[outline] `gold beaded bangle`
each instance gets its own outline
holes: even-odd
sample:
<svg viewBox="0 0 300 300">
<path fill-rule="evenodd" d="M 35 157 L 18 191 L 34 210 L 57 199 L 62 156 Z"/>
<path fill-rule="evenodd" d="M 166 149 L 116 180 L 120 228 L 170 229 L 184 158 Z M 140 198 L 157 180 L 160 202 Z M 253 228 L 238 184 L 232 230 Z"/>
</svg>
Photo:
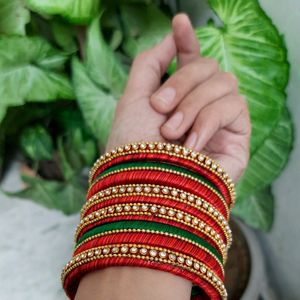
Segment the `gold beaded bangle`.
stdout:
<svg viewBox="0 0 300 300">
<path fill-rule="evenodd" d="M 136 202 L 138 203 L 117 204 L 106 207 L 90 214 L 81 221 L 76 230 L 75 237 L 75 241 L 77 241 L 79 235 L 82 230 L 87 226 L 95 222 L 109 217 L 129 215 L 146 215 L 150 216 L 153 214 L 162 218 L 172 220 L 186 225 L 195 229 L 209 237 L 218 247 L 222 255 L 224 261 L 227 257 L 227 246 L 222 240 L 219 234 L 218 234 L 208 225 L 204 222 L 197 218 L 192 219 L 190 215 L 185 213 L 180 210 L 172 208 L 167 209 L 163 206 L 146 203 L 142 203 Z M 122 212 L 124 205 L 124 210 L 126 210 L 126 206 L 131 208 L 131 206 L 137 206 L 135 211 L 128 211 Z M 182 220 L 185 217 L 189 215 L 190 221 Z M 166 215 L 159 210 L 163 207 L 165 210 Z M 190 224 L 191 220 L 193 220 L 193 224 Z M 117 213 L 113 213 L 116 209 Z M 141 209 L 142 212 L 137 211 Z"/>
<path fill-rule="evenodd" d="M 165 248 L 149 246 L 144 244 L 109 244 L 87 250 L 73 257 L 69 263 L 64 268 L 61 275 L 62 284 L 64 282 L 66 277 L 71 271 L 77 267 L 89 262 L 103 258 L 112 257 L 126 257 L 137 258 L 152 261 L 156 261 L 182 267 L 195 274 L 196 274 L 215 287 L 215 288 L 224 299 L 228 296 L 224 285 L 219 277 L 210 269 L 206 265 L 190 256 Z"/>
<path fill-rule="evenodd" d="M 129 168 L 125 168 L 121 170 L 117 170 L 109 172 L 109 173 L 104 175 L 100 178 L 93 184 L 95 184 L 102 179 L 108 176 L 128 171 L 138 170 L 155 171 L 161 171 L 161 172 L 173 174 L 188 178 L 194 181 L 199 183 L 204 186 L 217 196 L 224 204 L 224 205 L 228 207 L 227 203 L 223 197 L 220 193 L 216 191 L 207 184 L 187 174 L 184 174 L 177 171 L 167 169 L 163 169 L 158 167 L 131 167 Z M 94 186 L 90 186 L 88 190 L 88 194 L 93 187 Z"/>
<path fill-rule="evenodd" d="M 224 268 L 222 263 L 219 260 L 214 253 L 210 252 L 207 248 L 187 238 L 179 236 L 179 235 L 166 232 L 156 231 L 158 230 L 140 229 L 113 229 L 115 230 L 110 230 L 105 232 L 99 233 L 93 236 L 87 238 L 83 241 L 75 246 L 74 253 L 81 246 L 86 243 L 92 240 L 106 235 L 118 233 L 149 233 L 158 234 L 164 236 L 173 237 L 179 240 L 181 240 L 189 243 L 194 245 L 201 249 L 207 253 L 212 257 L 213 257 L 218 264 L 221 270 L 223 275 L 225 274 Z M 224 261 L 225 265 L 226 261 Z"/>
<path fill-rule="evenodd" d="M 109 188 L 102 192 L 103 198 L 95 200 L 89 203 L 89 205 L 82 208 L 81 214 L 81 218 L 84 220 L 86 211 L 93 206 L 101 202 L 120 197 L 129 196 L 137 196 L 160 197 L 164 199 L 168 199 L 177 201 L 194 207 L 198 209 L 202 212 L 211 217 L 222 229 L 226 237 L 229 247 L 230 247 L 232 240 L 232 234 L 228 223 L 222 215 L 217 212 L 211 205 L 206 205 L 200 206 L 203 204 L 202 200 L 196 201 L 196 205 L 180 198 L 164 194 L 150 194 L 152 193 L 147 194 L 135 192 L 120 194 L 116 194 L 104 197 L 107 191 L 111 191 L 112 188 Z M 190 220 L 192 221 L 195 217 L 191 215 Z M 86 220 L 89 220 L 89 216 L 86 216 Z M 131 185 L 130 189 L 134 190 Z M 186 194 L 184 194 L 186 199 L 187 198 Z M 217 217 L 219 215 L 220 219 Z M 167 188 L 164 189 L 167 191 Z"/>
<path fill-rule="evenodd" d="M 184 191 L 180 189 L 170 187 L 162 185 L 148 184 L 123 184 L 110 187 L 98 192 L 88 199 L 81 209 L 81 218 L 86 210 L 95 204 L 102 201 L 96 201 L 101 198 L 106 199 L 111 199 L 105 196 L 113 195 L 124 196 L 136 195 L 149 196 L 158 196 L 175 200 L 188 204 L 197 208 L 202 207 L 207 210 L 220 220 L 224 224 L 226 220 L 221 213 L 218 212 L 214 206 L 207 201 L 191 193 Z M 227 205 L 223 201 L 226 212 L 226 218 L 229 219 L 229 213 Z M 184 200 L 187 199 L 188 201 Z"/>
<path fill-rule="evenodd" d="M 103 155 L 96 161 L 90 172 L 89 179 L 89 184 L 91 184 L 94 175 L 99 167 L 117 157 L 130 154 L 143 153 L 149 153 L 166 154 L 185 159 L 192 161 L 200 166 L 205 168 L 219 177 L 224 183 L 227 187 L 230 193 L 231 197 L 231 208 L 235 201 L 236 194 L 234 184 L 231 179 L 228 175 L 221 167 L 218 163 L 209 157 L 201 153 L 198 153 L 190 149 L 177 145 L 167 143 L 155 142 L 138 142 L 136 143 L 131 143 L 124 146 L 117 147 Z"/>
</svg>

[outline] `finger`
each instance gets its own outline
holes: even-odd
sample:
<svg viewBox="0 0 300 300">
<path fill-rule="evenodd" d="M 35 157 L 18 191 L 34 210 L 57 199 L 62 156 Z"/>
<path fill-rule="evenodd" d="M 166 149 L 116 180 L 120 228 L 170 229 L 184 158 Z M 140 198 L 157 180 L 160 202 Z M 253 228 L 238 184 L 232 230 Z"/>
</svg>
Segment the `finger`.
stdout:
<svg viewBox="0 0 300 300">
<path fill-rule="evenodd" d="M 175 110 L 174 112 L 166 122 L 161 128 L 161 133 L 164 138 L 174 140 L 172 139 L 177 139 L 190 129 L 196 118 L 198 114 L 203 108 L 217 100 L 227 95 L 232 94 L 237 94 L 237 81 L 233 75 L 229 73 L 220 72 L 215 75 L 196 88 L 182 100 Z"/>
<path fill-rule="evenodd" d="M 159 87 L 161 78 L 166 71 L 170 63 L 176 54 L 176 48 L 174 40 L 172 34 L 168 34 L 160 43 L 153 48 L 149 50 L 143 52 L 138 55 L 134 61 L 130 72 L 125 93 L 130 95 L 131 94 L 135 95 L 135 97 L 146 96 L 150 97 Z M 137 93 L 143 93 L 141 95 Z"/>
<path fill-rule="evenodd" d="M 201 151 L 215 134 L 222 129 L 226 129 L 227 131 L 237 135 L 247 135 L 249 132 L 249 127 L 248 108 L 246 102 L 242 96 L 231 94 L 217 101 L 216 101 L 205 107 L 198 113 L 196 120 L 184 145 L 197 151 Z M 220 145 L 220 152 L 225 151 L 221 148 L 225 145 Z"/>
<path fill-rule="evenodd" d="M 189 18 L 186 14 L 181 13 L 177 15 L 173 18 L 172 25 L 174 38 L 177 50 L 177 69 L 178 69 L 198 58 L 200 54 L 200 48 L 199 43 Z"/>
<path fill-rule="evenodd" d="M 187 94 L 188 94 L 198 85 L 202 83 L 219 71 L 217 60 L 209 58 L 205 58 L 199 57 L 191 63 L 184 66 L 168 79 L 152 96 L 150 100 L 153 108 L 157 111 L 161 113 L 168 113 L 174 110 L 174 109 Z"/>
</svg>

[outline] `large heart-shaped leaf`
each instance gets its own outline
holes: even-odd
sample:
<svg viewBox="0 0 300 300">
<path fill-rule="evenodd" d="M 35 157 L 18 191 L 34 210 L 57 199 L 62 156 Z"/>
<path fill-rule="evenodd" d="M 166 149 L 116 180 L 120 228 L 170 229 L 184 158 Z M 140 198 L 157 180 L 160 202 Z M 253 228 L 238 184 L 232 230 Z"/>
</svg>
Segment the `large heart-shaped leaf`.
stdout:
<svg viewBox="0 0 300 300">
<path fill-rule="evenodd" d="M 86 24 L 90 22 L 98 13 L 99 7 L 99 0 L 38 0 L 25 0 L 28 7 L 32 10 L 38 13 L 48 15 L 61 15 L 71 23 L 80 24 Z"/>
<path fill-rule="evenodd" d="M 127 80 L 127 75 L 122 65 L 118 60 L 113 52 L 110 48 L 106 43 L 101 33 L 99 24 L 99 20 L 98 18 L 93 21 L 88 31 L 87 37 L 86 52 L 86 68 L 89 75 L 99 86 L 107 90 L 117 98 L 122 94 Z"/>
<path fill-rule="evenodd" d="M 240 180 L 237 186 L 237 203 L 248 197 L 255 192 L 262 189 L 271 183 L 280 173 L 286 164 L 293 144 L 293 128 L 291 119 L 287 108 L 285 108 L 282 117 L 278 123 L 261 145 L 252 155 L 246 171 Z"/>
<path fill-rule="evenodd" d="M 92 131 L 95 137 L 99 140 L 102 145 L 105 145 L 109 135 L 112 123 L 113 117 L 117 102 L 115 98 L 110 94 L 106 93 L 101 89 L 97 85 L 88 75 L 86 70 L 84 66 L 75 58 L 72 65 L 73 75 L 73 80 L 76 96 L 85 121 Z"/>
<path fill-rule="evenodd" d="M 72 87 L 67 77 L 62 72 L 64 64 L 67 58 L 65 55 L 51 47 L 47 42 L 40 38 L 36 37 L 1 37 L 0 40 L 0 105 L 0 123 L 3 118 L 8 106 L 16 106 L 24 104 L 26 101 L 45 102 L 60 99 L 71 99 L 74 97 Z"/>
<path fill-rule="evenodd" d="M 270 185 L 261 190 L 257 191 L 250 196 L 237 203 L 232 210 L 233 214 L 241 218 L 249 225 L 255 228 L 267 231 L 271 229 L 273 223 L 274 215 L 274 199 Z"/>
<path fill-rule="evenodd" d="M 121 13 L 123 22 L 127 33 L 126 36 L 126 40 L 124 44 L 124 49 L 129 56 L 134 57 L 139 53 L 152 47 L 160 41 L 171 29 L 171 22 L 169 18 L 154 4 L 129 4 L 121 6 Z"/>
<path fill-rule="evenodd" d="M 23 0 L 0 0 L 0 34 L 6 34 L 25 35 L 25 25 L 29 22 L 30 18 L 30 14 L 27 8 L 26 8 Z"/>
<path fill-rule="evenodd" d="M 288 79 L 288 65 L 286 51 L 282 38 L 275 27 L 259 6 L 258 0 L 209 0 L 210 6 L 220 19 L 223 24 L 219 27 L 211 23 L 207 26 L 196 30 L 198 36 L 200 40 L 203 55 L 213 57 L 218 60 L 223 70 L 233 72 L 239 80 L 239 84 L 240 92 L 245 96 L 248 101 L 251 117 L 252 125 L 251 152 L 255 151 L 269 134 L 272 129 L 280 119 L 286 98 L 285 89 Z"/>
</svg>

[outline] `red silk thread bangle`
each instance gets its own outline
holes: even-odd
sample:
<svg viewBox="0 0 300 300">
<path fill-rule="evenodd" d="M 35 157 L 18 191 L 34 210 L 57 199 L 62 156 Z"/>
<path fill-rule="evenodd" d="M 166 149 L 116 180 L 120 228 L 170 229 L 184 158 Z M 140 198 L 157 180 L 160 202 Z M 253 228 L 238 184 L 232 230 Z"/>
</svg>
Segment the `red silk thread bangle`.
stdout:
<svg viewBox="0 0 300 300">
<path fill-rule="evenodd" d="M 220 178 L 215 174 L 205 169 L 200 167 L 199 165 L 192 161 L 187 159 L 182 159 L 178 157 L 166 154 L 160 153 L 137 153 L 135 154 L 128 154 L 114 158 L 112 160 L 97 168 L 95 173 L 93 177 L 92 176 L 93 180 L 101 173 L 105 170 L 114 165 L 130 161 L 137 161 L 141 160 L 148 161 L 152 160 L 153 161 L 160 161 L 174 164 L 180 166 L 182 166 L 192 171 L 197 172 L 216 185 L 216 186 L 224 196 L 229 207 L 231 203 L 231 197 L 228 188 Z"/>
<path fill-rule="evenodd" d="M 90 189 L 87 196 L 87 199 L 91 198 L 94 195 L 99 191 L 112 186 L 116 185 L 133 183 L 166 185 L 168 185 L 178 189 L 181 189 L 193 194 L 198 197 L 202 198 L 211 204 L 220 211 L 225 218 L 228 219 L 228 207 L 225 207 L 225 205 L 216 194 L 206 187 L 201 185 L 197 182 L 189 178 L 183 177 L 179 175 L 170 173 L 162 172 L 155 170 L 150 171 L 140 170 L 133 170 L 131 171 L 123 171 L 117 174 L 112 174 L 107 176 L 94 184 Z"/>
<path fill-rule="evenodd" d="M 78 286 L 79 282 L 83 275 L 94 270 L 98 270 L 106 267 L 113 266 L 127 266 L 146 267 L 157 270 L 166 271 L 185 278 L 195 283 L 203 289 L 207 293 L 211 300 L 220 300 L 221 298 L 218 292 L 212 285 L 197 275 L 181 268 L 172 266 L 167 264 L 163 264 L 159 262 L 153 261 L 143 261 L 137 258 L 117 257 L 111 257 L 107 258 L 102 258 L 101 262 L 98 260 L 79 266 L 70 272 L 66 279 L 64 284 L 64 288 L 67 292 L 67 295 L 71 298 L 69 299 L 74 299 L 76 292 L 76 287 Z"/>
<path fill-rule="evenodd" d="M 122 215 L 118 216 L 115 216 L 106 218 L 89 225 L 85 227 L 84 228 L 77 237 L 77 242 L 82 236 L 82 235 L 93 228 L 102 224 L 108 223 L 125 220 L 132 220 L 147 221 L 147 220 L 164 224 L 170 225 L 189 231 L 198 236 L 209 243 L 221 254 L 223 254 L 222 253 L 219 246 L 208 236 L 199 230 L 193 228 L 187 225 L 169 219 L 165 219 L 161 218 L 151 215 Z"/>
<path fill-rule="evenodd" d="M 164 165 L 159 169 L 118 168 L 110 174 L 108 173 L 91 185 L 87 194 L 87 200 L 94 196 L 101 191 L 119 185 L 158 185 L 176 189 L 190 194 L 210 204 L 206 208 L 211 210 L 201 209 L 189 204 L 170 197 L 161 197 L 162 194 L 154 195 L 131 195 L 129 190 L 123 194 L 118 192 L 118 197 L 114 197 L 89 203 L 76 232 L 77 240 L 94 227 L 104 224 L 128 220 L 134 220 L 145 221 L 145 229 L 147 221 L 170 225 L 190 232 L 210 244 L 202 248 L 200 239 L 198 245 L 178 238 L 151 232 L 117 232 L 118 224 L 115 225 L 116 231 L 92 238 L 98 231 L 89 233 L 89 239 L 81 243 L 74 252 L 73 259 L 64 269 L 65 275 L 62 274 L 63 285 L 70 298 L 75 297 L 77 287 L 80 280 L 84 274 L 93 270 L 110 266 L 117 265 L 146 267 L 169 272 L 184 277 L 197 285 L 212 299 L 226 299 L 226 288 L 221 284 L 224 280 L 222 268 L 217 253 L 221 254 L 225 262 L 227 254 L 227 244 L 231 242 L 230 231 L 226 222 L 229 218 L 229 210 L 235 197 L 234 184 L 220 166 L 208 157 L 199 154 L 197 161 L 193 161 L 197 154 L 176 145 L 155 142 L 155 147 L 159 150 L 143 152 L 148 146 L 151 150 L 151 144 L 124 147 L 125 150 L 132 149 L 132 153 L 128 152 L 114 157 L 119 152 L 119 148 L 101 157 L 103 164 L 97 167 L 97 160 L 91 177 L 95 178 L 108 168 L 125 162 L 144 161 L 154 161 L 176 165 L 201 175 L 206 180 L 195 179 L 187 175 L 184 169 L 175 172 L 164 170 Z M 118 253 L 118 246 L 110 252 L 102 247 L 106 245 L 111 246 L 123 244 L 139 245 L 151 249 L 166 249 L 167 253 L 183 254 L 186 259 L 186 263 L 178 257 L 178 262 L 185 264 L 175 266 L 172 262 L 172 255 L 169 260 L 164 258 L 163 252 L 159 254 L 162 259 L 153 261 L 151 252 L 141 249 L 140 254 L 151 253 L 144 257 L 137 255 L 120 253 L 118 257 L 112 253 Z M 209 269 L 202 275 L 197 275 L 197 269 L 189 268 L 193 262 L 198 262 Z M 159 152 L 160 147 L 173 150 L 168 153 Z M 101 250 L 93 254 L 93 249 L 103 248 L 103 256 Z M 165 212 L 160 213 L 160 207 L 166 208 Z M 141 204 L 145 204 L 153 210 L 149 210 Z M 196 295 L 190 298 L 194 300 L 200 297 Z M 139 225 L 143 230 L 142 221 Z M 132 248 L 132 253 L 138 253 Z M 140 153 L 133 153 L 139 149 Z M 210 181 L 214 188 L 206 181 Z M 226 219 L 221 219 L 220 214 Z M 167 209 L 169 215 L 165 214 Z M 170 210 L 172 209 L 176 216 Z M 195 221 L 194 225 L 191 220 Z"/>
<path fill-rule="evenodd" d="M 210 255 L 202 249 L 192 244 L 189 244 L 184 241 L 179 240 L 173 237 L 159 235 L 151 233 L 152 234 L 138 233 L 114 233 L 113 235 L 111 234 L 102 236 L 94 240 L 89 241 L 80 245 L 74 252 L 74 256 L 86 250 L 96 247 L 108 244 L 119 244 L 123 243 L 134 244 L 147 244 L 152 246 L 161 247 L 175 251 L 179 249 L 181 253 L 191 256 L 202 262 L 206 263 L 209 268 L 214 270 L 221 280 L 224 280 L 224 275 L 218 263 L 214 257 Z"/>
<path fill-rule="evenodd" d="M 88 215 L 88 214 L 105 207 L 112 205 L 130 203 L 149 203 L 158 205 L 165 206 L 180 210 L 191 215 L 200 219 L 213 228 L 214 228 L 217 233 L 221 236 L 224 243 L 228 242 L 226 238 L 223 230 L 217 222 L 210 216 L 201 211 L 196 208 L 183 203 L 179 202 L 169 199 L 157 197 L 141 196 L 142 195 L 136 196 L 125 196 L 107 200 L 106 200 L 97 204 L 93 206 L 86 212 L 84 216 Z"/>
</svg>

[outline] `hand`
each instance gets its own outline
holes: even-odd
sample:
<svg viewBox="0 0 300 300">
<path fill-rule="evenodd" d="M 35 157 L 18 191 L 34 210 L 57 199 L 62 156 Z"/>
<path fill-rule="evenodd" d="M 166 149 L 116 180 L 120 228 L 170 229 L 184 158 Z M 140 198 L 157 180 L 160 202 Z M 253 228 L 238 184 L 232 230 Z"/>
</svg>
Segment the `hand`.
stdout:
<svg viewBox="0 0 300 300">
<path fill-rule="evenodd" d="M 235 181 L 240 177 L 247 164 L 249 153 L 250 121 L 246 102 L 238 93 L 237 82 L 233 75 L 221 72 L 216 61 L 201 57 L 198 42 L 188 18 L 181 13 L 173 19 L 173 33 L 168 35 L 164 40 L 155 47 L 142 53 L 134 60 L 125 91 L 117 106 L 112 129 L 106 151 L 123 144 L 140 141 L 168 141 L 178 143 L 203 152 L 217 160 Z M 76 300 L 113 299 L 190 299 L 192 283 L 185 279 L 167 272 L 145 268 L 123 267 L 109 267 L 104 269 L 91 272 L 85 275 L 80 282 L 76 296 Z M 177 71 L 161 86 L 161 80 L 174 56 L 177 56 Z"/>
<path fill-rule="evenodd" d="M 119 145 L 137 141 L 168 141 L 181 144 L 183 140 L 185 146 L 204 153 L 216 160 L 229 174 L 234 181 L 238 180 L 247 166 L 249 155 L 249 143 L 251 128 L 247 102 L 238 93 L 238 84 L 234 75 L 220 71 L 217 62 L 210 58 L 205 58 L 200 56 L 199 44 L 189 20 L 183 13 L 175 17 L 173 21 L 173 34 L 169 34 L 164 40 L 155 47 L 142 53 L 134 60 L 125 92 L 118 104 L 107 150 Z M 177 70 L 162 86 L 160 82 L 174 56 L 177 56 Z"/>
</svg>

